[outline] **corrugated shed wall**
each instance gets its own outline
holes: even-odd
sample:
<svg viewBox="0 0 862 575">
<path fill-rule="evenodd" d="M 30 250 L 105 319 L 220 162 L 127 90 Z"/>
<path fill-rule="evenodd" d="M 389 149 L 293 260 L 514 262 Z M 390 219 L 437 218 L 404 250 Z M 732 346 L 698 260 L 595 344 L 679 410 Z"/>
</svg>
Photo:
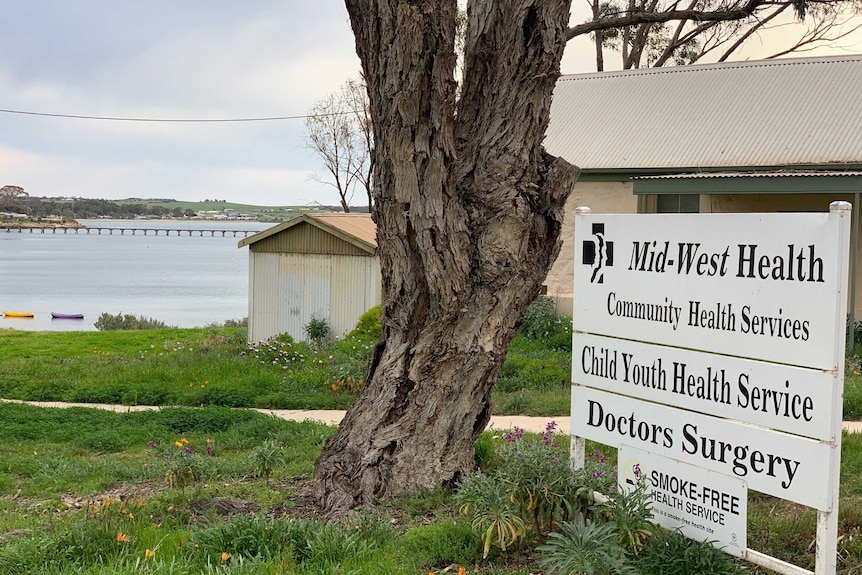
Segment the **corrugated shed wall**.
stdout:
<svg viewBox="0 0 862 575">
<path fill-rule="evenodd" d="M 354 327 L 360 315 L 369 308 L 380 303 L 382 282 L 378 260 L 374 257 L 318 254 L 250 252 L 250 289 L 249 336 L 252 341 L 259 341 L 286 332 L 296 340 L 306 340 L 304 328 L 314 316 L 327 319 L 334 337 L 342 337 Z"/>
<path fill-rule="evenodd" d="M 334 302 L 331 309 L 330 324 L 334 336 L 341 338 L 354 328 L 359 317 L 370 308 L 381 303 L 382 280 L 378 258 L 367 258 L 339 256 L 334 256 L 333 261 L 331 291 L 331 301 Z"/>
<path fill-rule="evenodd" d="M 254 243 L 249 246 L 252 252 L 290 253 L 309 254 L 326 254 L 368 256 L 368 252 L 356 246 L 312 225 L 300 224 Z"/>
<path fill-rule="evenodd" d="M 264 340 L 278 333 L 278 304 L 279 300 L 278 279 L 278 263 L 279 255 L 270 253 L 251 253 L 249 264 L 249 340 L 255 342 Z"/>
<path fill-rule="evenodd" d="M 328 319 L 330 315 L 330 287 L 331 263 L 332 255 L 279 254 L 278 278 L 279 300 L 278 333 L 288 333 L 297 341 L 306 339 L 304 328 L 313 317 Z"/>
</svg>

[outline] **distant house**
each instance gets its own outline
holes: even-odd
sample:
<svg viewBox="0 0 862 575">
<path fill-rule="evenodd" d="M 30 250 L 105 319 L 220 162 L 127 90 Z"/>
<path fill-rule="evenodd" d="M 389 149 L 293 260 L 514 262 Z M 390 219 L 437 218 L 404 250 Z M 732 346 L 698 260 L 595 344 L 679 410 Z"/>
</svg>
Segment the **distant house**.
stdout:
<svg viewBox="0 0 862 575">
<path fill-rule="evenodd" d="M 754 61 L 562 76 L 556 85 L 545 145 L 549 153 L 562 157 L 583 169 L 567 205 L 564 246 L 547 279 L 548 294 L 556 299 L 561 312 L 571 313 L 574 254 L 574 208 L 588 206 L 595 213 L 728 212 L 774 212 L 827 211 L 831 201 L 842 200 L 853 203 L 853 228 L 858 231 L 862 170 L 862 56 L 852 56 Z M 859 258 L 851 241 L 851 282 L 858 286 Z M 862 300 L 850 289 L 850 309 L 862 313 Z"/>
<path fill-rule="evenodd" d="M 381 302 L 382 279 L 376 252 L 376 227 L 368 214 L 305 214 L 239 241 L 239 248 L 249 246 L 249 341 L 260 341 L 286 332 L 298 341 L 307 339 L 303 329 L 313 318 L 326 319 L 334 336 L 341 337 L 352 330 L 361 314 Z"/>
</svg>

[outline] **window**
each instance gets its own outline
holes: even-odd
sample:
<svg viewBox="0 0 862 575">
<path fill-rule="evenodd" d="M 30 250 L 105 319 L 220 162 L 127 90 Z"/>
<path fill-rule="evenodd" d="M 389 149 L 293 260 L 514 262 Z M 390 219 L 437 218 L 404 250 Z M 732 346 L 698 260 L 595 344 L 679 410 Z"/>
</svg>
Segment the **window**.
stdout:
<svg viewBox="0 0 862 575">
<path fill-rule="evenodd" d="M 700 213 L 700 196 L 697 194 L 658 194 L 656 204 L 656 213 Z"/>
</svg>

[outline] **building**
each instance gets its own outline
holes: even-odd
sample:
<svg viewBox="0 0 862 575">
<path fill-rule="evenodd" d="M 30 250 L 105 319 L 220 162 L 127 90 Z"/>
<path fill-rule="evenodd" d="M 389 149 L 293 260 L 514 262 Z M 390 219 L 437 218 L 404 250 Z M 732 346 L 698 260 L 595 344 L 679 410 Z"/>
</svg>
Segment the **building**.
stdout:
<svg viewBox="0 0 862 575">
<path fill-rule="evenodd" d="M 327 320 L 333 337 L 342 337 L 352 329 L 362 313 L 381 302 L 382 279 L 376 252 L 376 227 L 368 214 L 305 214 L 239 241 L 239 248 L 249 246 L 249 341 L 260 341 L 285 332 L 298 341 L 307 339 L 303 328 L 314 318 Z"/>
<path fill-rule="evenodd" d="M 853 203 L 853 234 L 851 244 L 850 280 L 858 287 L 858 259 L 859 202 L 862 185 L 862 55 L 753 61 L 562 76 L 556 85 L 545 145 L 548 151 L 581 167 L 582 172 L 567 205 L 564 244 L 558 259 L 547 278 L 548 294 L 556 299 L 560 312 L 571 313 L 574 252 L 574 209 L 585 205 L 596 213 L 729 212 L 778 212 L 827 211 L 831 201 L 842 200 Z M 862 300 L 850 289 L 850 311 L 862 316 Z"/>
</svg>

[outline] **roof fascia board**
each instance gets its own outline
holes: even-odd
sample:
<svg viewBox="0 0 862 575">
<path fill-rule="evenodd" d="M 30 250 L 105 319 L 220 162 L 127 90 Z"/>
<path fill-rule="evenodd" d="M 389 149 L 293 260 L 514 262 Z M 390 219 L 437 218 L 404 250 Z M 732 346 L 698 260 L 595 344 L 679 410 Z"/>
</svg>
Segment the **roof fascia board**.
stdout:
<svg viewBox="0 0 862 575">
<path fill-rule="evenodd" d="M 305 214 L 302 215 L 252 235 L 243 239 L 238 242 L 238 248 L 248 246 L 274 235 L 282 231 L 290 228 L 303 222 L 309 222 L 310 218 Z"/>
<path fill-rule="evenodd" d="M 809 175 L 799 176 L 785 175 L 783 176 L 762 176 L 752 177 L 742 176 L 706 178 L 685 178 L 637 179 L 633 180 L 633 191 L 634 195 L 661 194 L 701 194 L 705 195 L 714 194 L 816 194 L 857 193 L 862 191 L 862 176 L 839 176 L 835 175 L 825 176 Z"/>
<path fill-rule="evenodd" d="M 862 163 L 852 163 L 828 164 L 805 164 L 758 166 L 726 166 L 704 167 L 700 166 L 651 168 L 583 168 L 578 180 L 591 181 L 617 181 L 640 176 L 685 174 L 708 173 L 721 173 L 732 172 L 736 173 L 749 172 L 772 172 L 784 170 L 807 171 L 862 171 Z"/>
</svg>

